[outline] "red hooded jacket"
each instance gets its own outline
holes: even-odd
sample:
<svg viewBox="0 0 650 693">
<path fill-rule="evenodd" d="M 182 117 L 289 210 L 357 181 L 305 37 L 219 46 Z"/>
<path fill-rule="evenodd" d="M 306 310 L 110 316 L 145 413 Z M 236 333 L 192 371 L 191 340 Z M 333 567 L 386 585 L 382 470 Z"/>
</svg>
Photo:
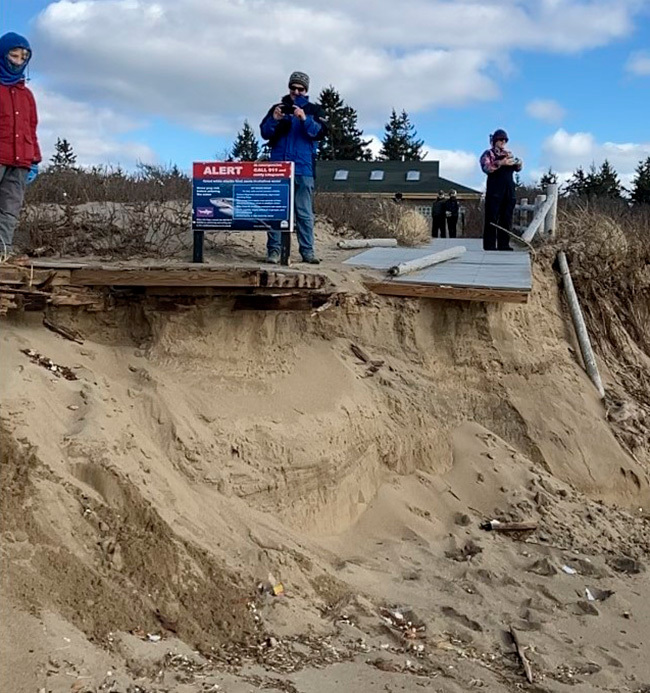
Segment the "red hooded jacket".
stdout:
<svg viewBox="0 0 650 693">
<path fill-rule="evenodd" d="M 0 84 L 0 164 L 22 168 L 30 168 L 33 163 L 39 163 L 42 159 L 36 131 L 38 121 L 35 100 L 31 91 L 23 82 L 13 85 Z"/>
</svg>

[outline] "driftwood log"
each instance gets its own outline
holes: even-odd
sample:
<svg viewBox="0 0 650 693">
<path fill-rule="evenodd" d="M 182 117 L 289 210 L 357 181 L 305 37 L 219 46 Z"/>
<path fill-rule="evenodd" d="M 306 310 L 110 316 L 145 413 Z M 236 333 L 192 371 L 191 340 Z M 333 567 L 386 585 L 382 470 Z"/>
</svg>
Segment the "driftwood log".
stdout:
<svg viewBox="0 0 650 693">
<path fill-rule="evenodd" d="M 526 656 L 523 648 L 519 639 L 517 631 L 511 626 L 510 631 L 515 648 L 525 673 L 527 681 L 532 684 L 534 680 L 531 666 Z"/>
<path fill-rule="evenodd" d="M 407 274 L 462 256 L 466 251 L 465 246 L 456 246 L 440 251 L 436 252 L 417 259 L 401 263 L 390 268 L 388 273 L 394 276 L 401 276 Z"/>
<path fill-rule="evenodd" d="M 337 246 L 342 249 L 354 249 L 378 247 L 397 247 L 398 243 L 396 238 L 369 238 L 367 239 L 352 239 L 342 240 L 337 243 Z"/>
</svg>

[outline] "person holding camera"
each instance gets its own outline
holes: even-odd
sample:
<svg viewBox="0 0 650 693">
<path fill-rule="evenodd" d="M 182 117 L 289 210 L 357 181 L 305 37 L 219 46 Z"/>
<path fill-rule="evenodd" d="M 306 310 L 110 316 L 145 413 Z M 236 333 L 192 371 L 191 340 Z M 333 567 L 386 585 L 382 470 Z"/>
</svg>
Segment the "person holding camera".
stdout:
<svg viewBox="0 0 650 693">
<path fill-rule="evenodd" d="M 516 202 L 514 174 L 522 170 L 523 164 L 521 160 L 513 156 L 506 146 L 508 142 L 508 136 L 505 130 L 497 129 L 490 137 L 491 148 L 485 151 L 480 158 L 480 164 L 483 171 L 487 176 L 485 203 L 483 242 L 483 250 L 501 250 L 508 251 L 513 250 L 509 242 L 514 210 Z"/>
<path fill-rule="evenodd" d="M 270 108 L 260 125 L 261 137 L 269 142 L 271 161 L 294 161 L 294 206 L 299 249 L 303 262 L 317 264 L 321 261 L 315 256 L 313 231 L 314 223 L 313 203 L 315 164 L 317 142 L 325 137 L 327 130 L 324 111 L 320 105 L 309 101 L 308 93 L 310 80 L 308 75 L 303 72 L 295 71 L 290 76 L 288 84 L 289 92 L 281 101 Z M 268 232 L 266 261 L 275 265 L 280 262 L 281 250 L 281 231 Z"/>
</svg>

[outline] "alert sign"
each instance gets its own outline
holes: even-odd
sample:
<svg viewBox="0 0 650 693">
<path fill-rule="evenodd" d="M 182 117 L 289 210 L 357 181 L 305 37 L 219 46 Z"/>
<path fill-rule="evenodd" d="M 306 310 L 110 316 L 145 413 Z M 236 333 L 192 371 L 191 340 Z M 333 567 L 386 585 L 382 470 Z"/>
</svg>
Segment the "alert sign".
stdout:
<svg viewBox="0 0 650 693">
<path fill-rule="evenodd" d="M 196 230 L 216 230 L 231 231 L 248 230 L 293 231 L 293 188 L 294 166 L 292 162 L 194 162 L 193 167 L 193 187 L 192 228 Z"/>
</svg>

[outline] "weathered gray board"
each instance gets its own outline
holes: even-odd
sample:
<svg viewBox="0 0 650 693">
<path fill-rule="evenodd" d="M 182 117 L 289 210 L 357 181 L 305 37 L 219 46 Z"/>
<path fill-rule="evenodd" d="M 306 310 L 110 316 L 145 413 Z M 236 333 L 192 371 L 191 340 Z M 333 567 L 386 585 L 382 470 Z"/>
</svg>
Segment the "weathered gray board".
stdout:
<svg viewBox="0 0 650 693">
<path fill-rule="evenodd" d="M 346 260 L 345 264 L 379 270 L 386 270 L 402 262 L 420 258 L 432 253 L 462 244 L 468 251 L 462 256 L 408 275 L 391 279 L 393 283 L 442 285 L 456 287 L 527 291 L 532 290 L 532 275 L 529 253 L 520 249 L 513 252 L 483 251 L 481 239 L 433 239 L 428 245 L 417 248 L 375 248 L 364 251 Z"/>
</svg>

